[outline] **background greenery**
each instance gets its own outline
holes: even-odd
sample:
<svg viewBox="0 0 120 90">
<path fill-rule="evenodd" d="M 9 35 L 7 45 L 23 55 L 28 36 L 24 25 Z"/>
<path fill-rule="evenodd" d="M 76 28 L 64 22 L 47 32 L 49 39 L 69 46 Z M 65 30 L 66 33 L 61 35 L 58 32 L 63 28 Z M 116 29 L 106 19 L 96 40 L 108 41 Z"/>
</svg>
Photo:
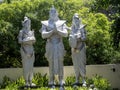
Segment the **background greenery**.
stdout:
<svg viewBox="0 0 120 90">
<path fill-rule="evenodd" d="M 72 17 L 74 13 L 78 13 L 79 15 L 82 19 L 83 24 L 86 24 L 87 38 L 86 42 L 87 52 L 87 64 L 102 64 L 115 63 L 119 63 L 120 61 L 120 18 L 119 11 L 120 5 L 119 1 L 115 0 L 112 2 L 114 0 L 64 0 L 56 0 L 58 1 L 50 0 L 4 0 L 4 2 L 0 4 L 0 63 L 0 68 L 11 67 L 22 67 L 21 61 L 20 50 L 20 46 L 17 39 L 18 34 L 22 27 L 21 22 L 26 14 L 31 20 L 32 24 L 32 28 L 35 32 L 36 42 L 34 46 L 35 48 L 35 66 L 45 66 L 49 65 L 44 55 L 45 51 L 45 42 L 46 40 L 41 39 L 41 34 L 39 31 L 41 27 L 41 21 L 43 20 L 47 20 L 49 17 L 49 10 L 53 4 L 58 11 L 60 19 L 64 19 L 68 22 L 66 23 L 70 28 L 72 20 Z M 64 38 L 64 43 L 67 53 L 64 60 L 64 65 L 72 65 L 71 55 L 71 51 L 68 42 L 68 38 Z"/>
</svg>

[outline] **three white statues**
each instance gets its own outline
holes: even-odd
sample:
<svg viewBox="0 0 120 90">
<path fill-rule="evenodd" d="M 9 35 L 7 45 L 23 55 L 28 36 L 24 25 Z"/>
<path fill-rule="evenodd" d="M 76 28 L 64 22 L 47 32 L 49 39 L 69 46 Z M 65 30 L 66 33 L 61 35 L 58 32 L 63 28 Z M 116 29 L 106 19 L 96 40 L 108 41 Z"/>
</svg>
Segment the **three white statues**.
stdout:
<svg viewBox="0 0 120 90">
<path fill-rule="evenodd" d="M 59 81 L 59 83 L 61 87 L 64 86 L 65 83 L 63 79 L 64 78 L 63 74 L 64 76 L 63 62 L 65 54 L 65 51 L 62 39 L 64 38 L 62 37 L 67 37 L 68 35 L 68 28 L 65 23 L 67 22 L 64 20 L 60 20 L 58 16 L 58 13 L 54 7 L 52 7 L 49 12 L 49 19 L 44 21 L 41 21 L 42 25 L 42 27 L 40 31 L 43 39 L 47 39 L 46 44 L 46 51 L 45 56 L 47 59 L 49 63 L 49 86 L 54 87 L 55 87 L 55 75 L 58 75 Z M 72 23 L 71 32 L 69 36 L 69 42 L 71 49 L 72 55 L 72 59 L 74 67 L 76 77 L 76 81 L 74 84 L 74 85 L 78 85 L 79 83 L 79 77 L 82 76 L 83 80 L 83 86 L 86 86 L 85 76 L 86 72 L 86 67 L 85 69 L 86 61 L 86 54 L 85 43 L 86 35 L 85 28 L 84 30 L 85 25 L 81 24 L 81 20 L 79 18 L 77 13 L 75 14 L 74 14 Z M 21 53 L 23 68 L 25 83 L 26 86 L 32 86 L 36 84 L 32 83 L 33 73 L 33 66 L 35 58 L 34 55 L 34 50 L 33 45 L 35 42 L 34 31 L 31 31 L 31 22 L 29 18 L 28 17 L 24 17 L 24 21 L 22 22 L 23 28 L 19 33 L 18 40 L 21 45 L 21 50 L 20 48 Z"/>
<path fill-rule="evenodd" d="M 31 20 L 27 17 L 25 15 L 24 20 L 22 23 L 23 28 L 24 29 L 20 30 L 18 37 L 18 41 L 21 45 L 20 51 L 21 53 L 22 60 L 23 70 L 23 74 L 25 81 L 25 86 L 36 86 L 34 85 L 36 84 L 32 83 L 33 75 L 33 65 L 35 60 L 34 51 L 33 45 L 35 42 L 36 41 L 34 35 L 34 31 L 31 31 Z"/>
</svg>

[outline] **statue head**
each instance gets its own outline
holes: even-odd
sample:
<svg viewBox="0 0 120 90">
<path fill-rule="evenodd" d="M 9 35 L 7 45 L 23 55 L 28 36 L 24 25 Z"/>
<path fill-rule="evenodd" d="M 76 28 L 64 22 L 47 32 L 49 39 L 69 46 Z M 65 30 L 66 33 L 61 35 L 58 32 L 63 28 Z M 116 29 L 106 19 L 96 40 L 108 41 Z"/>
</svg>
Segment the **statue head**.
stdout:
<svg viewBox="0 0 120 90">
<path fill-rule="evenodd" d="M 53 5 L 49 12 L 50 18 L 50 20 L 54 20 L 54 21 L 58 20 L 58 13 L 56 9 L 55 9 Z"/>
<path fill-rule="evenodd" d="M 81 23 L 81 19 L 79 17 L 78 13 L 75 13 L 73 17 L 73 23 L 72 21 L 73 25 L 74 25 L 79 27 Z"/>
<path fill-rule="evenodd" d="M 31 26 L 31 21 L 26 15 L 24 18 L 24 21 L 22 21 L 22 25 L 25 30 L 30 30 Z"/>
</svg>

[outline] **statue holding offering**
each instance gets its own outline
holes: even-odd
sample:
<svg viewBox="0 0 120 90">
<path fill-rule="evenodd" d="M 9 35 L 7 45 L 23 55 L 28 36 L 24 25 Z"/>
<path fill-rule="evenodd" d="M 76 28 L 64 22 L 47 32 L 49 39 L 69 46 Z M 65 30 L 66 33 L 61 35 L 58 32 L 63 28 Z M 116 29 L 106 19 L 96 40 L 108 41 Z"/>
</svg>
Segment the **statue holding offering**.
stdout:
<svg viewBox="0 0 120 90">
<path fill-rule="evenodd" d="M 35 60 L 34 51 L 33 44 L 34 44 L 36 40 L 34 35 L 34 31 L 31 31 L 31 20 L 27 17 L 25 15 L 24 20 L 22 23 L 23 28 L 24 29 L 20 30 L 18 37 L 18 41 L 21 45 L 20 52 L 21 52 L 22 62 L 23 68 L 23 72 L 24 76 L 23 74 L 25 81 L 25 86 L 36 86 L 34 85 L 36 84 L 32 83 L 33 73 L 33 65 Z"/>
<path fill-rule="evenodd" d="M 81 84 L 79 82 L 80 75 L 83 79 L 83 86 L 86 86 L 85 76 L 86 74 L 86 51 L 85 44 L 86 36 L 86 32 L 84 28 L 86 26 L 81 23 L 81 19 L 79 17 L 77 13 L 75 13 L 73 17 L 72 25 L 71 29 L 72 29 L 70 34 L 69 37 L 69 45 L 71 46 L 72 58 L 74 68 L 76 77 L 76 82 L 72 85 L 77 85 Z"/>
</svg>

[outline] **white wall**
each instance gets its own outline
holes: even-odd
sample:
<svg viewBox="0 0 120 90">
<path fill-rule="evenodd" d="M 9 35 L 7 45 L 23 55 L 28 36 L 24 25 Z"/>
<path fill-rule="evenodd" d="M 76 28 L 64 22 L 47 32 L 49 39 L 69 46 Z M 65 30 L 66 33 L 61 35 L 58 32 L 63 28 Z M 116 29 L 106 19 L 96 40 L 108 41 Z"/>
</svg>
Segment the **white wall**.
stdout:
<svg viewBox="0 0 120 90">
<path fill-rule="evenodd" d="M 87 65 L 86 67 L 87 73 L 86 71 L 86 76 L 89 78 L 91 78 L 97 74 L 104 77 L 105 78 L 109 80 L 113 88 L 119 88 L 120 90 L 120 64 L 116 65 L 114 64 L 111 64 L 107 65 Z M 0 83 L 2 83 L 3 78 L 5 75 L 13 80 L 15 80 L 23 75 L 22 68 L 8 68 L 4 69 L 0 69 Z M 72 76 L 74 75 L 74 71 L 73 66 L 65 66 L 64 69 L 64 74 L 65 78 L 68 76 Z M 49 76 L 49 68 L 47 67 L 36 67 L 38 68 L 34 68 L 34 73 L 38 73 L 38 72 L 42 74 L 43 75 L 47 73 Z M 113 70 L 111 69 L 115 68 L 115 72 L 113 72 Z"/>
<path fill-rule="evenodd" d="M 119 88 L 120 90 L 120 64 L 116 65 L 113 64 L 109 65 L 91 65 L 87 66 L 87 77 L 90 78 L 93 76 L 95 76 L 97 74 L 104 77 L 104 78 L 108 79 L 111 84 L 112 87 L 115 88 Z M 111 69 L 115 68 L 115 72 L 113 72 L 113 70 Z"/>
</svg>

